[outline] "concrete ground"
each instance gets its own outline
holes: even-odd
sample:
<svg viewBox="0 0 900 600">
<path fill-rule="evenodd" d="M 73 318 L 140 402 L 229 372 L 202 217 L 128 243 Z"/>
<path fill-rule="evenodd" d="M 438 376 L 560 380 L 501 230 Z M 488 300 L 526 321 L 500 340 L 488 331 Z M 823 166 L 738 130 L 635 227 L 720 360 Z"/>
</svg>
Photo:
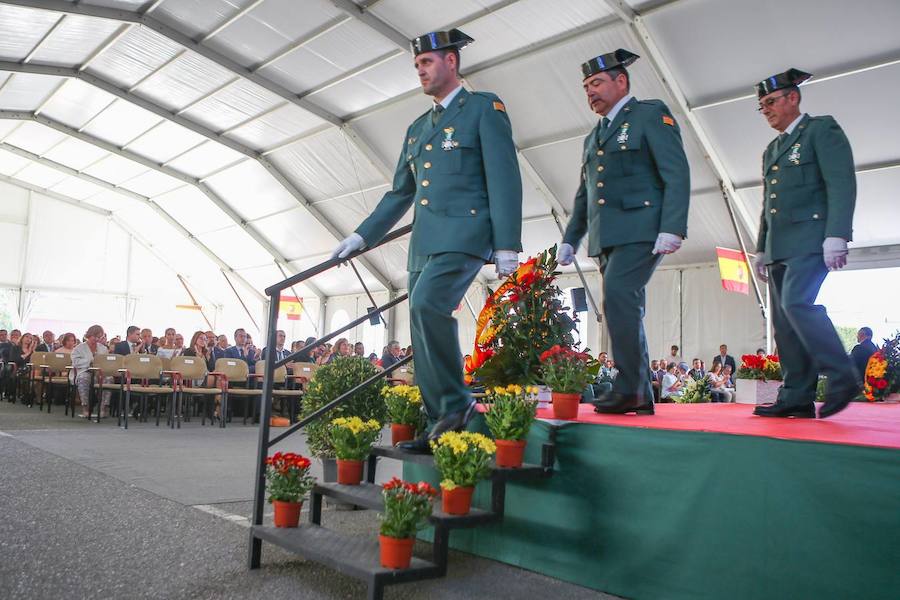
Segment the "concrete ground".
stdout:
<svg viewBox="0 0 900 600">
<path fill-rule="evenodd" d="M 360 582 L 264 543 L 262 569 L 249 571 L 246 564 L 251 491 L 258 428 L 236 424 L 223 430 L 190 422 L 176 432 L 149 424 L 132 424 L 126 433 L 109 420 L 97 424 L 64 416 L 60 406 L 50 414 L 3 401 L 0 410 L 0 598 L 48 600 L 67 598 L 262 598 L 323 599 L 365 598 L 365 588 Z M 384 598 L 475 599 L 616 599 L 604 594 L 507 565 L 452 551 L 447 578 L 388 587 Z M 343 531 L 376 536 L 378 523 L 373 512 L 325 509 L 323 524 Z M 281 449 L 304 452 L 303 440 L 294 435 Z M 399 472 L 399 464 L 379 466 L 379 480 Z M 416 552 L 427 557 L 429 546 L 419 543 Z"/>
</svg>

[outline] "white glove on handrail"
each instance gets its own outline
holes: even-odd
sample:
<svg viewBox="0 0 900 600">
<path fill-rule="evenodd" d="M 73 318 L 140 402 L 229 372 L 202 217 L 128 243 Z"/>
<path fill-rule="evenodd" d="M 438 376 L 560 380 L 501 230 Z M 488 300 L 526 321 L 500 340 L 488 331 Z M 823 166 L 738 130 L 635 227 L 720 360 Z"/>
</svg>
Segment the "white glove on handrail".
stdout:
<svg viewBox="0 0 900 600">
<path fill-rule="evenodd" d="M 836 237 L 826 237 L 823 243 L 823 256 L 826 267 L 830 270 L 837 270 L 843 267 L 847 264 L 847 260 L 848 250 L 847 241 L 842 238 Z"/>
<path fill-rule="evenodd" d="M 507 250 L 496 250 L 493 255 L 493 259 L 498 277 L 506 277 L 515 271 L 518 266 L 518 252 Z"/>
<path fill-rule="evenodd" d="M 356 251 L 362 249 L 365 245 L 365 241 L 358 233 L 354 232 L 341 241 L 331 254 L 331 259 L 338 258 L 344 258 Z"/>
<path fill-rule="evenodd" d="M 575 250 L 573 246 L 567 243 L 561 243 L 558 250 L 557 257 L 557 263 L 561 266 L 569 266 L 574 260 L 575 254 Z"/>
<path fill-rule="evenodd" d="M 670 254 L 675 252 L 681 247 L 682 239 L 680 236 L 670 233 L 660 232 L 657 238 L 651 254 Z"/>
<path fill-rule="evenodd" d="M 763 282 L 768 282 L 767 261 L 767 255 L 763 252 L 758 252 L 753 259 L 753 267 L 755 270 L 759 279 Z"/>
</svg>

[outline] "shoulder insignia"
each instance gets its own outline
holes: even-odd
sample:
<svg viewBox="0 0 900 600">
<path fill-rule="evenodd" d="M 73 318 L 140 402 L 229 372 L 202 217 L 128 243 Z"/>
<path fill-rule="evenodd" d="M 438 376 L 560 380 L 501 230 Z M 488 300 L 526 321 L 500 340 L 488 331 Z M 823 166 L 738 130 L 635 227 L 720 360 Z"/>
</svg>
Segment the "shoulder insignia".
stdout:
<svg viewBox="0 0 900 600">
<path fill-rule="evenodd" d="M 675 121 L 671 116 L 667 115 L 663 115 L 662 120 L 663 124 L 670 126 L 675 126 Z"/>
<path fill-rule="evenodd" d="M 502 102 L 498 101 L 494 101 L 492 107 L 493 105 L 494 110 L 505 112 L 505 106 Z"/>
</svg>

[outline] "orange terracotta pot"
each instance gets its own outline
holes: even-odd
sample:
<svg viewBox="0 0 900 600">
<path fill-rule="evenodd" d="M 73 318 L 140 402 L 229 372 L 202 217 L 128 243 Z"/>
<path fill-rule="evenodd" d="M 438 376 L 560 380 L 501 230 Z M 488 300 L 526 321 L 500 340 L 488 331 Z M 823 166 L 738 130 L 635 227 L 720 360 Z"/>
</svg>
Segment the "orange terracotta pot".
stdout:
<svg viewBox="0 0 900 600">
<path fill-rule="evenodd" d="M 393 447 L 402 442 L 413 440 L 415 436 L 415 426 L 410 425 L 396 424 L 391 423 L 391 443 Z"/>
<path fill-rule="evenodd" d="M 582 395 L 578 393 L 562 393 L 552 392 L 552 402 L 553 416 L 557 419 L 575 419 L 578 415 L 578 409 Z"/>
<path fill-rule="evenodd" d="M 414 537 L 404 538 L 397 538 L 381 535 L 379 535 L 380 547 L 380 560 L 383 567 L 394 569 L 402 569 L 409 568 L 411 562 Z"/>
<path fill-rule="evenodd" d="M 472 495 L 474 491 L 474 486 L 458 487 L 451 490 L 442 489 L 442 509 L 444 513 L 455 515 L 465 515 L 470 512 Z"/>
<path fill-rule="evenodd" d="M 294 528 L 298 527 L 299 519 L 303 502 L 288 502 L 273 500 L 272 502 L 274 510 L 274 523 L 275 527 L 286 528 Z"/>
<path fill-rule="evenodd" d="M 349 460 L 337 459 L 337 483 L 345 485 L 359 485 L 362 480 L 363 472 L 363 461 L 359 460 Z"/>
<path fill-rule="evenodd" d="M 496 449 L 496 463 L 497 467 L 506 468 L 518 468 L 522 467 L 524 451 L 526 444 L 526 440 L 505 440 L 495 439 Z"/>
</svg>

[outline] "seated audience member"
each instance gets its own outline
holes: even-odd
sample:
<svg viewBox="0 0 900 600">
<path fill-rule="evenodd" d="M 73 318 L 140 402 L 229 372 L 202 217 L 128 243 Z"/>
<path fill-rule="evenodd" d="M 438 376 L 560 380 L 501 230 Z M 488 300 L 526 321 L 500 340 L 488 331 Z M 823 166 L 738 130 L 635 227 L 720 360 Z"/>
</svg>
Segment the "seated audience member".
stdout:
<svg viewBox="0 0 900 600">
<path fill-rule="evenodd" d="M 141 330 L 141 334 L 140 335 L 142 343 L 141 349 L 139 353 L 148 354 L 156 354 L 158 347 L 151 330 L 147 328 Z"/>
<path fill-rule="evenodd" d="M 607 358 L 606 365 L 607 372 L 610 378 L 615 379 L 618 374 L 618 369 L 616 368 L 614 360 Z"/>
<path fill-rule="evenodd" d="M 248 336 L 243 328 L 238 328 L 234 333 L 235 345 L 228 348 L 225 355 L 226 358 L 239 359 L 247 362 L 250 372 L 253 374 L 256 360 L 254 349 L 252 343 L 248 343 Z"/>
<path fill-rule="evenodd" d="M 683 393 L 683 382 L 681 382 L 676 374 L 676 366 L 673 362 L 667 365 L 666 371 L 660 386 L 661 402 L 673 402 L 675 398 L 680 397 Z"/>
<path fill-rule="evenodd" d="M 710 381 L 711 393 L 711 401 L 714 402 L 724 403 L 731 402 L 733 398 L 733 393 L 727 389 L 723 372 L 722 362 L 714 361 L 710 370 L 708 373 Z"/>
<path fill-rule="evenodd" d="M 276 330 L 276 343 L 274 351 L 274 361 L 281 361 L 289 355 L 289 352 L 284 348 L 286 340 L 286 333 L 282 330 Z M 264 360 L 268 360 L 269 351 L 271 350 L 267 347 L 262 350 L 261 359 Z"/>
<path fill-rule="evenodd" d="M 660 372 L 658 359 L 652 359 L 650 363 L 650 379 L 655 402 L 659 402 L 660 396 L 660 387 L 662 379 L 662 375 L 664 375 L 665 371 Z"/>
<path fill-rule="evenodd" d="M 0 360 L 4 361 L 8 361 L 8 355 L 11 344 L 9 340 L 9 332 L 5 329 L 0 329 Z"/>
<path fill-rule="evenodd" d="M 140 329 L 135 326 L 129 326 L 126 331 L 126 339 L 116 344 L 113 348 L 113 353 L 119 355 L 125 356 L 133 353 L 136 354 L 142 353 L 143 347 L 143 342 L 140 336 Z"/>
<path fill-rule="evenodd" d="M 731 366 L 726 364 L 723 368 L 722 373 L 723 380 L 725 385 L 726 389 L 730 388 L 733 392 L 734 387 L 734 383 L 732 375 L 733 374 L 733 370 Z"/>
<path fill-rule="evenodd" d="M 413 347 L 414 346 L 410 345 L 406 347 L 405 354 L 404 356 L 412 356 L 413 354 Z"/>
<path fill-rule="evenodd" d="M 71 352 L 72 363 L 73 369 L 70 374 L 70 379 L 74 382 L 82 408 L 81 416 L 85 418 L 90 417 L 89 406 L 89 401 L 91 390 L 91 375 L 89 369 L 96 354 L 105 354 L 105 348 L 101 342 L 105 337 L 105 333 L 100 325 L 91 325 L 83 337 L 85 341 L 77 345 Z M 110 391 L 103 391 L 102 398 L 100 416 L 104 417 L 108 416 L 108 410 L 110 395 Z M 104 377 L 104 381 L 112 381 L 112 377 Z"/>
<path fill-rule="evenodd" d="M 857 372 L 860 382 L 864 379 L 869 358 L 878 350 L 878 346 L 872 342 L 873 333 L 870 327 L 861 327 L 857 333 L 857 339 L 858 343 L 852 348 L 850 355 L 851 360 Z"/>
<path fill-rule="evenodd" d="M 201 358 L 206 364 L 207 371 L 214 371 L 214 361 L 211 350 L 208 345 L 205 332 L 200 331 L 196 331 L 193 335 L 190 343 L 190 347 L 183 351 L 183 356 Z M 198 382 L 194 382 L 194 385 L 199 385 Z"/>
<path fill-rule="evenodd" d="M 216 344 L 217 337 L 212 330 L 204 332 L 207 340 L 208 347 L 211 351 Z"/>
<path fill-rule="evenodd" d="M 361 357 L 366 357 L 365 348 L 363 342 L 358 342 L 354 343 L 353 352 L 354 356 Z"/>
<path fill-rule="evenodd" d="M 759 347 L 756 351 L 756 355 L 759 357 L 764 358 L 766 357 L 766 353 L 765 349 Z"/>
<path fill-rule="evenodd" d="M 376 353 L 373 352 L 369 354 L 368 359 L 371 364 L 377 367 L 381 367 L 380 361 Z"/>
<path fill-rule="evenodd" d="M 212 357 L 214 361 L 220 358 L 225 358 L 228 347 L 228 340 L 226 335 L 220 335 L 216 337 L 216 341 L 212 349 Z"/>
<path fill-rule="evenodd" d="M 326 364 L 332 362 L 338 358 L 347 357 L 352 356 L 352 348 L 347 338 L 339 338 L 334 346 L 333 351 L 327 360 Z"/>
<path fill-rule="evenodd" d="M 400 357 L 401 351 L 399 343 L 397 340 L 391 340 L 388 344 L 386 351 L 382 356 L 381 361 L 381 365 L 385 370 L 400 361 Z"/>
<path fill-rule="evenodd" d="M 52 331 L 47 330 L 43 332 L 42 337 L 42 342 L 37 345 L 34 351 L 41 352 L 52 352 L 56 349 L 55 341 L 55 337 Z"/>
<path fill-rule="evenodd" d="M 184 338 L 182 334 L 176 333 L 175 338 L 175 352 L 173 356 L 178 356 L 182 354 L 185 349 L 184 342 Z"/>
<path fill-rule="evenodd" d="M 706 374 L 706 373 L 702 366 L 702 361 L 698 358 L 694 358 L 692 361 L 692 368 L 688 371 L 688 375 L 695 380 L 699 380 L 703 378 Z"/>
<path fill-rule="evenodd" d="M 29 363 L 32 355 L 35 352 L 38 345 L 38 339 L 30 333 L 25 333 L 18 338 L 16 343 L 11 346 L 9 354 L 9 361 L 15 364 L 16 368 L 20 370 L 25 368 L 25 365 Z"/>
<path fill-rule="evenodd" d="M 174 328 L 166 328 L 163 339 L 155 354 L 161 358 L 170 359 L 176 355 L 177 349 L 175 342 L 176 332 Z"/>
<path fill-rule="evenodd" d="M 77 344 L 77 339 L 74 333 L 68 332 L 62 335 L 60 339 L 61 343 L 60 347 L 55 350 L 55 352 L 66 353 L 71 353 L 74 348 Z"/>
<path fill-rule="evenodd" d="M 731 366 L 732 372 L 736 370 L 736 364 L 733 356 L 728 354 L 728 348 L 726 344 L 722 344 L 720 347 L 720 353 L 713 358 L 713 363 L 718 362 L 722 364 L 724 369 L 725 366 Z"/>
</svg>

